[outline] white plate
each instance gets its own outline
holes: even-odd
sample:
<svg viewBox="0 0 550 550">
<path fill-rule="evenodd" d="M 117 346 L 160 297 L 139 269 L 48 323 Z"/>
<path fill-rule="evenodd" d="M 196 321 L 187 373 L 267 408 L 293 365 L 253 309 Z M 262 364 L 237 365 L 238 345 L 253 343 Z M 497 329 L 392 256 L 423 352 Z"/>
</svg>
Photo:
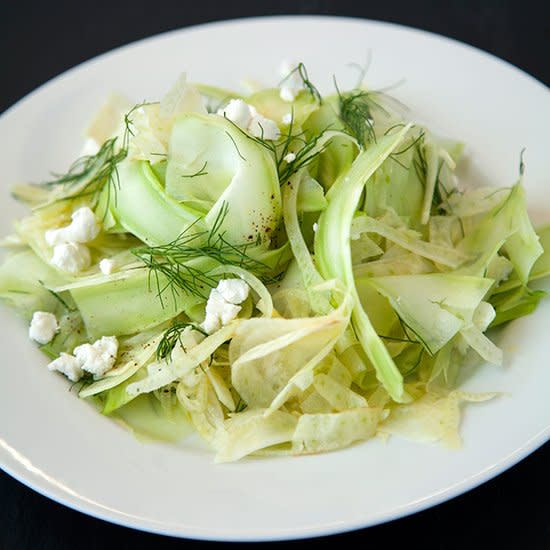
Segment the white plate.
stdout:
<svg viewBox="0 0 550 550">
<path fill-rule="evenodd" d="M 489 367 L 468 382 L 470 390 L 503 390 L 510 394 L 492 402 L 466 408 L 463 425 L 464 449 L 456 451 L 394 439 L 385 445 L 376 440 L 331 454 L 298 458 L 253 459 L 230 465 L 214 465 L 209 451 L 192 439 L 179 447 L 141 442 L 68 392 L 65 381 L 45 370 L 45 359 L 28 341 L 25 328 L 4 308 L 0 312 L 3 373 L 0 391 L 0 460 L 5 470 L 37 491 L 78 510 L 117 523 L 164 534 L 216 540 L 263 540 L 295 538 L 334 533 L 375 524 L 424 509 L 468 490 L 505 470 L 546 441 L 550 433 L 548 348 L 549 304 L 545 302 L 533 316 L 516 321 L 502 332 L 501 342 L 508 356 L 504 368 Z M 543 85 L 509 65 L 475 49 L 434 35 L 384 23 L 323 17 L 283 17 L 217 23 L 165 34 L 113 51 L 61 75 L 18 103 L 0 118 L 0 149 L 3 153 L 0 231 L 6 233 L 14 216 L 22 213 L 7 196 L 9 182 L 42 179 L 50 169 L 63 169 L 80 148 L 81 134 L 89 117 L 109 92 L 116 90 L 138 100 L 158 98 L 182 70 L 194 80 L 236 88 L 243 76 L 275 84 L 281 58 L 304 60 L 312 80 L 328 91 L 334 72 L 343 85 L 351 83 L 356 75 L 346 64 L 364 61 L 369 48 L 374 56 L 368 79 L 372 87 L 383 87 L 405 79 L 392 93 L 411 108 L 414 117 L 469 144 L 470 161 L 465 176 L 507 186 L 516 179 L 520 149 L 526 147 L 528 196 L 536 220 L 550 220 L 546 186 L 550 167 L 546 126 L 550 118 L 550 94 Z"/>
</svg>

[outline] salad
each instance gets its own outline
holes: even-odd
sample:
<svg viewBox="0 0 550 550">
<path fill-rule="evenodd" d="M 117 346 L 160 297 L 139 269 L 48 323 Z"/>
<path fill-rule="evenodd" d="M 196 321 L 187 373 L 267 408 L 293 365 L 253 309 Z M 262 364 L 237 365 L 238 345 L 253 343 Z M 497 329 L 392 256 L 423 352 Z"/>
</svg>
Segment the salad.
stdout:
<svg viewBox="0 0 550 550">
<path fill-rule="evenodd" d="M 278 88 L 257 89 L 246 95 L 202 84 L 189 84 L 184 74 L 160 101 L 136 104 L 113 94 L 91 121 L 82 155 L 67 170 L 45 182 L 15 185 L 12 196 L 30 206 L 30 215 L 15 222 L 15 232 L 1 242 L 8 251 L 0 268 L 0 297 L 29 323 L 29 336 L 50 359 L 47 368 L 68 379 L 79 396 L 144 436 L 176 441 L 194 430 L 214 448 L 217 461 L 234 461 L 249 455 L 296 455 L 334 450 L 378 436 L 394 435 L 458 446 L 461 402 L 491 399 L 494 393 L 473 394 L 459 390 L 460 376 L 469 369 L 502 364 L 503 352 L 485 332 L 534 311 L 545 292 L 531 289 L 530 282 L 550 274 L 550 225 L 534 230 L 526 209 L 523 159 L 517 181 L 507 187 L 468 187 L 455 174 L 465 146 L 408 121 L 406 108 L 382 92 L 358 84 L 354 89 L 321 96 L 302 63 L 288 66 Z"/>
</svg>

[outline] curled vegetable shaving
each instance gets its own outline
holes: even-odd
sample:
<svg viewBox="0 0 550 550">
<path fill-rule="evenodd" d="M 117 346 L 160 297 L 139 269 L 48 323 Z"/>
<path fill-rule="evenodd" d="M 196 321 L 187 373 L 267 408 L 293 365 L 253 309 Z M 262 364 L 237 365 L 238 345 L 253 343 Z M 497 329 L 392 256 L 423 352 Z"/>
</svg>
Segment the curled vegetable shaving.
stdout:
<svg viewBox="0 0 550 550">
<path fill-rule="evenodd" d="M 375 331 L 362 307 L 355 287 L 349 243 L 352 219 L 359 202 L 366 181 L 402 141 L 411 126 L 406 126 L 393 135 L 386 136 L 380 141 L 363 152 L 355 159 L 348 172 L 344 173 L 331 188 L 328 207 L 320 217 L 318 234 L 315 243 L 316 260 L 324 277 L 338 278 L 350 289 L 355 303 L 352 315 L 352 322 L 360 343 L 373 365 L 380 380 L 393 398 L 399 401 L 403 399 L 402 378 L 385 347 Z M 333 254 L 341 255 L 335 262 Z"/>
</svg>

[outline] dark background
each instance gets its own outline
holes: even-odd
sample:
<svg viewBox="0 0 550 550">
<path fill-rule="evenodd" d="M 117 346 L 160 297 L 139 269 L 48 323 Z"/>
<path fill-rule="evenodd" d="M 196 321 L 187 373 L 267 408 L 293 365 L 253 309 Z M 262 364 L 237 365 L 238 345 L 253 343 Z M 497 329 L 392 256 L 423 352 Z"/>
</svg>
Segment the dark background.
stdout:
<svg viewBox="0 0 550 550">
<path fill-rule="evenodd" d="M 251 1 L 231 0 L 226 2 L 146 1 L 121 2 L 97 0 L 90 2 L 11 2 L 0 0 L 0 113 L 45 81 L 89 58 L 118 46 L 152 34 L 200 23 L 238 17 L 280 14 L 322 14 L 343 15 L 391 21 L 432 31 L 469 43 L 509 61 L 548 85 L 550 81 L 550 17 L 543 1 L 440 1 L 417 0 L 367 1 L 335 0 Z M 451 501 L 415 515 L 369 529 L 312 541 L 349 546 L 356 544 L 387 548 L 420 547 L 424 549 L 507 548 L 518 546 L 531 550 L 550 549 L 550 474 L 550 444 L 546 445 L 519 464 L 492 481 Z M 185 541 L 147 534 L 105 523 L 65 508 L 33 492 L 0 472 L 0 549 L 7 550 L 143 548 L 211 547 L 216 543 Z M 305 542 L 271 543 L 295 548 Z"/>
</svg>

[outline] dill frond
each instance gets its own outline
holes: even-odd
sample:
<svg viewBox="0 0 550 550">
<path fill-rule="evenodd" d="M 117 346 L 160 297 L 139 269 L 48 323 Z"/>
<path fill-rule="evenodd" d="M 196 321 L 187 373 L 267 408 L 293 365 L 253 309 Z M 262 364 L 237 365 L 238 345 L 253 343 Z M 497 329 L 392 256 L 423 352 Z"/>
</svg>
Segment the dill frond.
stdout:
<svg viewBox="0 0 550 550">
<path fill-rule="evenodd" d="M 118 165 L 127 157 L 130 138 L 134 135 L 132 116 L 136 110 L 151 103 L 143 102 L 137 104 L 124 115 L 124 131 L 119 145 L 119 137 L 109 138 L 103 143 L 96 154 L 84 156 L 77 159 L 64 174 L 53 174 L 53 179 L 37 184 L 37 186 L 49 188 L 53 190 L 60 189 L 59 196 L 54 197 L 54 202 L 82 197 L 91 197 L 92 204 L 96 203 L 103 189 L 108 185 L 108 201 L 113 195 L 116 201 L 116 194 L 119 184 Z"/>
<path fill-rule="evenodd" d="M 339 100 L 339 117 L 343 124 L 346 131 L 355 138 L 363 149 L 367 142 L 376 142 L 376 137 L 374 127 L 374 121 L 372 112 L 374 108 L 379 107 L 378 103 L 374 101 L 372 93 L 360 90 L 353 91 L 349 93 L 341 93 L 335 81 L 335 85 Z"/>
<path fill-rule="evenodd" d="M 132 252 L 149 270 L 149 281 L 155 283 L 158 296 L 162 303 L 166 293 L 171 294 L 175 304 L 180 292 L 207 299 L 211 289 L 217 285 L 218 280 L 208 275 L 190 263 L 192 260 L 211 259 L 222 265 L 234 265 L 247 270 L 264 280 L 271 280 L 267 275 L 270 270 L 267 265 L 251 256 L 247 251 L 256 243 L 233 244 L 226 239 L 221 228 L 224 220 L 228 214 L 228 204 L 224 203 L 209 231 L 194 231 L 195 224 L 191 224 L 174 240 L 164 245 L 149 247 L 136 248 Z"/>
<path fill-rule="evenodd" d="M 243 412 L 248 406 L 248 404 L 241 398 L 243 397 L 239 397 L 239 400 L 237 404 L 236 403 L 235 411 L 233 412 L 238 413 Z"/>
<path fill-rule="evenodd" d="M 76 393 L 79 393 L 83 389 L 95 382 L 93 375 L 90 373 L 84 372 L 83 376 L 77 381 L 70 384 L 68 391 L 70 392 L 76 388 Z"/>
<path fill-rule="evenodd" d="M 300 62 L 280 83 L 280 85 L 288 80 L 294 76 L 292 75 L 298 74 L 302 82 L 303 86 L 309 93 L 313 98 L 316 102 L 317 101 L 321 106 L 323 102 L 322 97 L 319 91 L 315 85 L 311 81 L 304 63 Z"/>
<path fill-rule="evenodd" d="M 527 148 L 523 148 L 520 153 L 519 172 L 519 174 L 520 178 L 524 176 L 525 168 L 524 156 L 526 149 Z"/>
<path fill-rule="evenodd" d="M 426 350 L 423 347 L 419 348 L 419 352 L 418 357 L 416 361 L 407 372 L 402 372 L 402 376 L 404 377 L 409 376 L 415 372 L 417 370 L 421 363 L 424 356 L 424 354 Z"/>
<path fill-rule="evenodd" d="M 425 132 L 421 131 L 419 135 L 409 144 L 402 149 L 391 154 L 392 158 L 393 157 L 401 155 L 407 152 L 413 148 L 421 146 L 423 144 L 425 136 Z M 405 125 L 401 124 L 399 126 L 403 127 Z M 395 128 L 397 126 L 391 128 Z"/>
<path fill-rule="evenodd" d="M 398 321 L 405 336 L 410 339 L 414 343 L 420 343 L 428 352 L 431 357 L 433 355 L 429 349 L 426 343 L 418 333 L 408 324 L 405 321 L 399 314 L 398 317 Z M 410 336 L 411 332 L 413 334 L 414 338 Z"/>
<path fill-rule="evenodd" d="M 294 152 L 295 158 L 292 162 L 288 163 L 283 159 L 286 154 L 286 150 L 279 158 L 278 161 L 279 179 L 281 184 L 286 183 L 290 178 L 294 174 L 314 161 L 330 144 L 330 140 L 318 148 L 317 144 L 327 130 L 325 129 L 320 134 L 309 139 L 302 138 L 294 135 L 293 142 L 300 142 L 301 147 Z"/>
<path fill-rule="evenodd" d="M 436 181 L 432 198 L 432 208 L 439 212 L 443 211 L 442 206 L 445 200 L 449 193 L 445 187 L 441 180 L 441 172 L 443 168 L 443 161 L 439 159 L 436 176 Z"/>
<path fill-rule="evenodd" d="M 386 340 L 392 342 L 401 342 L 405 343 L 417 344 L 418 342 L 406 336 L 407 337 L 398 337 L 383 335 L 380 334 L 378 335 L 381 339 Z"/>
<path fill-rule="evenodd" d="M 424 150 L 424 137 L 418 141 L 417 141 L 414 147 L 413 164 L 416 174 L 419 180 L 424 184 L 426 179 L 427 169 L 427 162 Z"/>
<path fill-rule="evenodd" d="M 230 133 L 226 131 L 226 133 L 229 138 L 232 142 L 237 152 L 237 153 L 242 160 L 246 162 L 246 158 L 242 155 L 234 138 L 232 137 Z M 235 124 L 231 121 L 234 125 L 242 131 L 239 126 Z M 227 117 L 223 116 L 228 120 Z M 262 135 L 263 133 L 263 128 L 262 130 Z"/>
<path fill-rule="evenodd" d="M 175 320 L 172 324 L 164 333 L 161 340 L 158 345 L 156 351 L 156 357 L 157 361 L 165 360 L 170 361 L 172 352 L 178 343 L 185 349 L 181 339 L 183 331 L 189 328 L 195 330 L 206 336 L 207 334 L 197 325 L 190 322 Z"/>
<path fill-rule="evenodd" d="M 50 289 L 45 287 L 48 292 L 69 312 L 74 312 L 78 310 L 73 306 L 72 308 L 58 293 Z M 39 281 L 42 285 L 44 284 L 40 281 Z"/>
<path fill-rule="evenodd" d="M 66 200 L 84 196 L 93 196 L 94 202 L 106 183 L 116 189 L 118 184 L 118 176 L 117 165 L 126 158 L 127 150 L 117 148 L 118 137 L 106 140 L 95 155 L 81 157 L 74 162 L 65 174 L 54 174 L 54 179 L 38 184 L 49 188 L 64 187 L 59 200 Z"/>
<path fill-rule="evenodd" d="M 281 136 L 282 140 L 277 142 L 254 136 L 241 128 L 230 119 L 226 118 L 241 134 L 265 149 L 271 154 L 277 168 L 279 179 L 281 185 L 287 182 L 292 175 L 312 162 L 324 151 L 329 144 L 328 142 L 318 149 L 316 149 L 318 142 L 329 128 L 327 127 L 319 134 L 310 138 L 306 137 L 304 132 L 293 134 L 294 122 L 294 111 L 292 108 L 291 113 L 291 120 L 288 127 L 288 131 Z M 292 149 L 296 159 L 289 163 L 283 159 Z M 232 137 L 232 141 L 236 145 Z"/>
<path fill-rule="evenodd" d="M 425 132 L 422 131 L 419 135 L 410 145 L 407 149 L 414 147 L 412 163 L 417 176 L 420 182 L 425 185 L 427 174 L 427 162 L 424 148 L 425 144 Z M 444 205 L 448 203 L 448 198 L 458 191 L 454 190 L 449 191 L 442 182 L 441 173 L 444 163 L 440 158 L 437 167 L 436 179 L 432 199 L 431 209 L 442 214 L 445 210 Z M 462 228 L 462 222 L 459 217 L 459 222 Z M 392 159 L 396 160 L 393 154 Z"/>
<path fill-rule="evenodd" d="M 207 161 L 205 161 L 201 168 L 198 169 L 195 173 L 191 174 L 186 174 L 180 176 L 183 178 L 193 178 L 203 176 L 208 174 L 209 173 L 205 170 L 207 166 Z"/>
<path fill-rule="evenodd" d="M 169 256 L 157 256 L 155 252 L 148 253 L 145 251 L 139 252 L 134 250 L 134 253 L 143 263 L 149 270 L 149 287 L 154 283 L 156 287 L 157 295 L 161 303 L 162 307 L 165 307 L 164 298 L 167 292 L 171 295 L 174 304 L 177 304 L 177 299 L 182 292 L 188 295 L 196 296 L 206 300 L 211 289 L 217 285 L 217 280 L 207 275 L 202 271 L 194 266 L 181 263 Z"/>
</svg>

